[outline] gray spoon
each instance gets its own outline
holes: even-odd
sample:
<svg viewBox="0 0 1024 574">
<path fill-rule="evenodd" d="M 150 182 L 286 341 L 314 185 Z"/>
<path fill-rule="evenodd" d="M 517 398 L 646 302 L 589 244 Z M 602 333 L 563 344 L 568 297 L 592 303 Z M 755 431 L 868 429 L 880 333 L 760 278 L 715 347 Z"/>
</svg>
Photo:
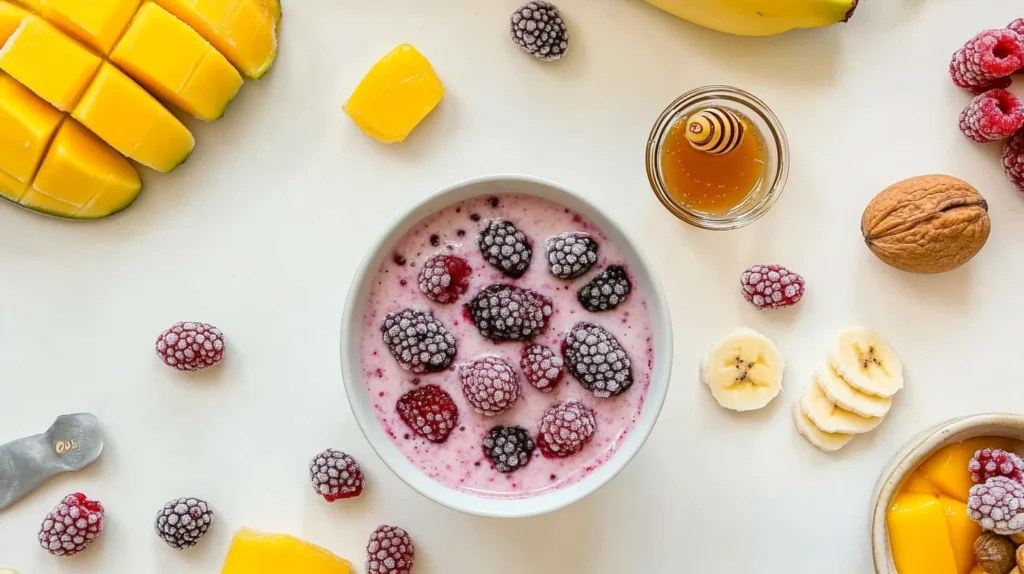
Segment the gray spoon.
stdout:
<svg viewBox="0 0 1024 574">
<path fill-rule="evenodd" d="M 0 511 L 6 508 L 56 474 L 81 470 L 96 460 L 102 452 L 104 444 L 103 431 L 96 416 L 86 413 L 59 416 L 45 433 L 19 439 L 0 446 Z"/>
</svg>

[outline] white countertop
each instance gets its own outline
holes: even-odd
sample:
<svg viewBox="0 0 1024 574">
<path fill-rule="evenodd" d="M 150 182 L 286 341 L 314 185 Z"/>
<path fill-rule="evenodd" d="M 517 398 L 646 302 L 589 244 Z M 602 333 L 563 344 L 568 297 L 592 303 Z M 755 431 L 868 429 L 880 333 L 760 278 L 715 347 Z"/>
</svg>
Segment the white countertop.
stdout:
<svg viewBox="0 0 1024 574">
<path fill-rule="evenodd" d="M 548 66 L 522 53 L 508 40 L 507 19 L 518 1 L 442 0 L 285 0 L 281 55 L 266 79 L 247 84 L 222 121 L 195 127 L 198 143 L 191 160 L 169 176 L 147 173 L 144 195 L 127 212 L 105 221 L 75 225 L 0 204 L 0 389 L 0 441 L 43 431 L 58 414 L 88 411 L 100 416 L 107 433 L 107 450 L 89 470 L 52 481 L 0 515 L 0 563 L 25 573 L 218 573 L 232 532 L 243 525 L 302 536 L 362 565 L 367 536 L 381 522 L 402 525 L 415 536 L 418 574 L 610 573 L 635 572 L 863 574 L 871 571 L 868 541 L 869 496 L 882 466 L 910 436 L 953 415 L 1012 409 L 1024 400 L 1019 368 L 1024 306 L 1024 198 L 1009 185 L 998 163 L 1000 145 L 972 145 L 957 131 L 957 116 L 971 97 L 952 86 L 946 71 L 950 54 L 975 32 L 1024 16 L 1015 0 L 865 0 L 850 24 L 762 39 L 734 38 L 695 27 L 636 0 L 559 0 L 572 34 L 572 49 L 563 62 Z M 385 468 L 363 439 L 346 404 L 338 363 L 339 320 L 352 273 L 377 233 L 413 201 L 458 179 L 494 172 L 528 173 L 562 182 L 611 213 L 655 264 L 670 301 L 675 327 L 675 373 L 661 420 L 636 460 L 608 486 L 575 506 L 549 516 L 516 522 L 473 518 L 444 509 L 412 492 Z M 780 201 L 763 220 L 741 231 L 714 233 L 688 228 L 663 209 L 649 189 L 642 158 L 648 131 L 662 109 L 685 90 L 711 83 L 736 84 L 772 105 L 788 132 L 793 156 L 789 183 Z M 912 276 L 887 267 L 865 249 L 858 230 L 861 211 L 876 192 L 902 178 L 937 172 L 963 177 L 989 201 L 993 229 L 989 244 L 968 266 L 942 276 Z M 883 426 L 829 457 L 796 435 L 789 412 L 836 330 L 862 323 L 886 335 L 907 367 L 907 387 Z M 405 144 L 384 147 L 360 133 L 339 108 L 373 62 L 401 41 L 413 43 L 430 59 L 449 91 L 443 103 Z M 738 417 L 719 408 L 695 376 L 700 356 L 714 339 L 743 324 L 773 337 L 789 361 L 783 394 L 764 412 Z M 36 545 L 37 525 L 61 495 L 80 490 L 107 505 L 108 528 L 101 541 L 75 559 L 53 559 Z M 210 321 L 227 334 L 230 356 L 213 372 L 187 378 L 161 365 L 151 350 L 157 334 L 177 319 Z M 807 278 L 808 294 L 794 311 L 757 312 L 738 295 L 738 276 L 748 265 L 765 262 L 784 263 Z M 313 454 L 330 445 L 356 455 L 368 473 L 369 489 L 358 502 L 327 505 L 309 487 L 306 466 Z M 198 547 L 174 553 L 153 534 L 153 515 L 166 500 L 179 496 L 203 496 L 216 508 L 218 524 Z"/>
</svg>

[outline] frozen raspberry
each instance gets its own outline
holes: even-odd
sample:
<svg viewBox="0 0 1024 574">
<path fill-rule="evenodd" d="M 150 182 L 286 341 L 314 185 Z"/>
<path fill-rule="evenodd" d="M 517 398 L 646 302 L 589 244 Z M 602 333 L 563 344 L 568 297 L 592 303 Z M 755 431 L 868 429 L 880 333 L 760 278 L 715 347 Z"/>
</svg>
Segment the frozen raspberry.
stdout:
<svg viewBox="0 0 1024 574">
<path fill-rule="evenodd" d="M 426 385 L 406 393 L 397 401 L 396 409 L 401 419 L 418 435 L 434 443 L 442 443 L 446 441 L 451 433 L 458 424 L 460 411 L 450 395 L 440 387 L 436 385 Z"/>
<path fill-rule="evenodd" d="M 794 305 L 800 301 L 804 293 L 805 283 L 801 276 L 780 265 L 756 265 L 743 272 L 741 276 L 741 287 L 744 298 L 758 309 L 774 309 L 788 307 Z"/>
<path fill-rule="evenodd" d="M 520 396 L 521 388 L 519 377 L 511 363 L 503 358 L 495 356 L 483 356 L 461 366 L 459 370 L 463 389 L 466 399 L 479 415 L 494 416 L 507 411 L 513 407 Z"/>
<path fill-rule="evenodd" d="M 547 255 L 549 269 L 552 275 L 559 279 L 570 280 L 581 276 L 591 269 L 597 260 L 598 250 L 598 245 L 588 234 L 580 232 L 570 232 L 548 239 L 546 243 Z"/>
<path fill-rule="evenodd" d="M 536 388 L 544 392 L 551 392 L 564 373 L 564 361 L 549 348 L 541 345 L 529 345 L 523 349 L 520 365 L 527 381 Z"/>
<path fill-rule="evenodd" d="M 563 458 L 579 452 L 587 442 L 591 440 L 596 430 L 596 420 L 594 412 L 581 403 L 573 401 L 553 406 L 545 412 L 541 421 L 537 444 L 545 456 L 551 458 Z"/>
<path fill-rule="evenodd" d="M 959 123 L 960 129 L 965 136 L 979 144 L 1010 137 L 1024 125 L 1024 106 L 1018 98 L 1008 91 L 1001 89 L 993 89 L 975 97 L 961 113 Z"/>
<path fill-rule="evenodd" d="M 402 528 L 384 525 L 379 527 L 371 534 L 367 548 L 367 559 L 366 568 L 367 574 L 409 574 L 413 567 L 415 550 L 411 537 Z"/>
<path fill-rule="evenodd" d="M 949 68 L 952 79 L 957 86 L 971 91 L 977 94 L 993 88 L 1004 88 L 1010 85 L 1009 76 L 1024 65 L 1024 37 L 1012 30 L 986 30 L 976 35 L 964 46 L 954 53 Z"/>
<path fill-rule="evenodd" d="M 632 289 L 632 285 L 624 267 L 617 265 L 612 265 L 607 268 L 580 289 L 577 298 L 584 308 L 591 312 L 599 312 L 613 309 L 626 300 Z"/>
<path fill-rule="evenodd" d="M 1007 141 L 1004 145 L 1002 156 L 1002 163 L 1005 172 L 1010 181 L 1017 190 L 1024 193 L 1024 130 L 1016 134 Z"/>
<path fill-rule="evenodd" d="M 972 481 L 977 484 L 985 482 L 994 476 L 1002 476 L 1020 483 L 1024 483 L 1024 460 L 1018 455 L 999 449 L 985 449 L 977 451 L 967 465 L 970 472 Z"/>
<path fill-rule="evenodd" d="M 440 321 L 428 312 L 408 309 L 387 314 L 381 328 L 384 341 L 393 356 L 405 370 L 415 373 L 430 373 L 442 371 L 449 367 L 456 353 L 456 342 L 454 337 Z"/>
<path fill-rule="evenodd" d="M 551 299 L 534 291 L 520 288 L 512 285 L 496 284 L 488 287 L 475 296 L 465 307 L 466 315 L 477 328 L 481 336 L 496 342 L 513 341 L 528 341 L 546 330 L 554 308 Z"/>
<path fill-rule="evenodd" d="M 509 427 L 497 426 L 490 431 L 483 441 L 483 447 L 485 454 L 491 461 L 498 472 L 509 473 L 526 466 L 530 462 L 531 454 L 535 447 L 534 442 L 527 430 L 519 426 Z"/>
<path fill-rule="evenodd" d="M 172 548 L 182 550 L 196 545 L 212 525 L 214 514 L 206 501 L 196 498 L 177 498 L 166 503 L 156 516 L 155 529 L 158 536 L 162 539 Z"/>
<path fill-rule="evenodd" d="M 486 261 L 500 270 L 503 275 L 513 278 L 519 278 L 525 273 L 529 266 L 532 255 L 532 245 L 528 238 L 514 224 L 498 219 L 487 220 L 477 237 L 478 245 Z"/>
<path fill-rule="evenodd" d="M 438 303 L 445 304 L 453 303 L 468 290 L 471 268 L 465 259 L 456 256 L 441 253 L 433 256 L 426 261 L 421 269 L 419 276 L 419 289 L 426 297 Z"/>
<path fill-rule="evenodd" d="M 1001 535 L 1010 535 L 1024 532 L 1024 486 L 1004 476 L 994 476 L 982 484 L 976 484 L 971 488 L 968 503 L 968 515 L 985 530 L 991 531 Z"/>
<path fill-rule="evenodd" d="M 181 371 L 194 371 L 214 366 L 222 360 L 226 345 L 221 331 L 209 324 L 196 322 L 177 322 L 158 336 L 155 347 L 156 352 L 164 363 Z"/>
<path fill-rule="evenodd" d="M 1011 30 L 1024 37 L 1024 18 L 1018 18 L 1011 22 L 1005 29 Z"/>
<path fill-rule="evenodd" d="M 585 389 L 592 392 L 596 397 L 605 398 L 622 393 L 633 385 L 633 380 L 630 359 L 614 335 L 602 327 L 592 323 L 582 322 L 574 325 L 567 333 L 562 346 L 562 351 L 569 371 Z"/>
<path fill-rule="evenodd" d="M 313 489 L 328 502 L 357 497 L 362 493 L 365 485 L 365 479 L 360 466 L 354 458 L 343 452 L 333 449 L 328 449 L 315 456 L 309 464 L 309 473 Z"/>
<path fill-rule="evenodd" d="M 85 550 L 90 543 L 102 534 L 105 522 L 105 510 L 100 502 L 88 499 L 83 493 L 75 493 L 67 496 L 47 514 L 41 525 L 38 537 L 41 546 L 51 554 L 57 556 L 72 556 Z"/>
</svg>

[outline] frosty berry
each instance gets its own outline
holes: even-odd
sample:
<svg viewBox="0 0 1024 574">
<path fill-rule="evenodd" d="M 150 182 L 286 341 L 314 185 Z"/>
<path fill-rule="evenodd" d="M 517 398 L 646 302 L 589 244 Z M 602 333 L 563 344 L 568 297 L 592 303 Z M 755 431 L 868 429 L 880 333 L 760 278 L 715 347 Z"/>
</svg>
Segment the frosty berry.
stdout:
<svg viewBox="0 0 1024 574">
<path fill-rule="evenodd" d="M 177 322 L 160 334 L 155 345 L 156 353 L 164 363 L 181 371 L 195 371 L 214 366 L 222 360 L 225 349 L 224 337 L 221 331 L 209 324 L 197 322 Z"/>
<path fill-rule="evenodd" d="M 403 369 L 416 373 L 430 373 L 442 371 L 449 367 L 456 353 L 456 341 L 454 337 L 440 321 L 428 312 L 410 309 L 389 313 L 385 318 L 381 326 L 383 338 L 391 353 Z"/>
<path fill-rule="evenodd" d="M 396 409 L 400 418 L 418 435 L 434 443 L 444 443 L 459 422 L 459 411 L 457 406 L 450 395 L 440 387 L 436 385 L 427 385 L 405 393 L 397 402 Z"/>
<path fill-rule="evenodd" d="M 513 223 L 497 219 L 492 219 L 487 221 L 477 236 L 477 242 L 481 252 L 486 261 L 501 271 L 503 275 L 512 278 L 519 278 L 527 271 L 532 257 L 532 245 L 529 239 Z"/>
<path fill-rule="evenodd" d="M 1002 476 L 1020 483 L 1024 483 L 1024 460 L 1018 455 L 999 449 L 986 448 L 977 451 L 967 464 L 973 482 L 977 484 L 982 483 L 995 476 Z"/>
<path fill-rule="evenodd" d="M 805 283 L 801 276 L 780 265 L 755 265 L 743 272 L 741 276 L 741 291 L 745 299 L 758 309 L 774 309 L 792 306 L 799 302 L 804 295 Z"/>
<path fill-rule="evenodd" d="M 986 30 L 976 35 L 961 48 L 954 53 L 949 66 L 949 71 L 954 83 L 958 86 L 977 94 L 991 89 L 1008 87 L 1011 81 L 1009 76 L 1024 66 L 1024 38 L 1014 30 L 1004 29 L 1002 30 Z"/>
<path fill-rule="evenodd" d="M 182 550 L 195 546 L 213 524 L 214 514 L 206 501 L 198 498 L 185 497 L 172 500 L 166 503 L 157 513 L 154 525 L 156 534 L 173 549 Z"/>
<path fill-rule="evenodd" d="M 83 551 L 97 538 L 103 533 L 105 522 L 105 510 L 100 502 L 89 499 L 83 493 L 75 493 L 67 496 L 46 515 L 40 527 L 38 538 L 41 547 L 54 556 L 73 556 Z"/>
<path fill-rule="evenodd" d="M 574 325 L 568 332 L 563 343 L 562 350 L 568 370 L 584 388 L 593 393 L 596 397 L 605 398 L 622 393 L 632 386 L 633 378 L 630 358 L 613 334 L 602 327 L 593 323 L 582 322 Z"/>
<path fill-rule="evenodd" d="M 1008 138 L 1024 126 L 1024 105 L 1014 94 L 1002 89 L 993 89 L 975 97 L 961 113 L 959 124 L 961 132 L 970 139 L 979 143 Z"/>
<path fill-rule="evenodd" d="M 582 287 L 578 293 L 577 298 L 583 307 L 591 312 L 599 312 L 612 310 L 625 301 L 632 289 L 632 285 L 624 267 L 617 265 L 611 265 Z"/>
<path fill-rule="evenodd" d="M 494 466 L 497 471 L 503 473 L 509 473 L 526 466 L 530 462 L 531 454 L 535 447 L 535 443 L 527 430 L 519 426 L 509 427 L 498 426 L 492 429 L 484 439 L 483 444 L 484 453 Z"/>
<path fill-rule="evenodd" d="M 1003 476 L 994 476 L 982 484 L 977 484 L 971 487 L 967 506 L 969 516 L 984 529 L 1003 535 L 1010 535 L 1024 532 L 1024 488 L 1021 484 Z"/>
<path fill-rule="evenodd" d="M 594 412 L 579 402 L 572 401 L 556 405 L 547 410 L 541 420 L 540 429 L 536 443 L 544 456 L 552 458 L 562 458 L 570 456 L 578 452 L 593 438 L 597 424 Z"/>
<path fill-rule="evenodd" d="M 309 465 L 309 474 L 313 489 L 328 502 L 357 497 L 361 494 L 365 486 L 365 479 L 360 466 L 354 458 L 343 452 L 333 449 L 327 449 L 313 458 Z"/>
<path fill-rule="evenodd" d="M 598 245 L 588 234 L 580 232 L 570 232 L 548 239 L 546 245 L 548 265 L 550 273 L 558 279 L 569 280 L 579 277 L 588 272 L 597 261 L 598 251 Z"/>
<path fill-rule="evenodd" d="M 550 392 L 561 378 L 564 373 L 564 361 L 549 348 L 541 345 L 528 345 L 523 349 L 520 366 L 528 383 L 544 392 Z"/>
<path fill-rule="evenodd" d="M 469 286 L 469 277 L 473 270 L 465 259 L 452 255 L 442 253 L 433 256 L 424 262 L 419 274 L 418 285 L 421 292 L 429 299 L 441 304 L 450 304 L 456 302 L 461 295 L 465 294 Z"/>
<path fill-rule="evenodd" d="M 413 567 L 415 555 L 415 549 L 411 538 L 407 532 L 401 528 L 393 526 L 384 525 L 377 528 L 371 535 L 367 547 L 367 555 L 366 570 L 367 574 L 409 574 Z"/>
<path fill-rule="evenodd" d="M 459 371 L 465 398 L 478 414 L 492 416 L 500 414 L 512 408 L 520 396 L 521 388 L 519 377 L 512 364 L 503 358 L 495 356 L 483 356 L 460 367 Z"/>
<path fill-rule="evenodd" d="M 465 314 L 476 327 L 482 337 L 496 342 L 513 341 L 529 341 L 546 330 L 554 308 L 551 299 L 534 291 L 510 285 L 496 284 L 488 287 L 475 296 L 465 307 Z"/>
</svg>

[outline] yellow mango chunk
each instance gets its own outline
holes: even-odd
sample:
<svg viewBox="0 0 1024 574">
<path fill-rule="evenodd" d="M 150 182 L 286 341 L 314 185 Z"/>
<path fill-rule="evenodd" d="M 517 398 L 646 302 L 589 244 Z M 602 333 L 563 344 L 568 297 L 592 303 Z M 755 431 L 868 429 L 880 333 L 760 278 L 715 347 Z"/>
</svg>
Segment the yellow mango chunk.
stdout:
<svg viewBox="0 0 1024 574">
<path fill-rule="evenodd" d="M 287 535 L 267 534 L 248 529 L 241 529 L 235 534 L 220 574 L 349 574 L 352 564 L 322 548 Z"/>
<path fill-rule="evenodd" d="M 977 451 L 985 448 L 994 448 L 1009 449 L 1013 441 L 1002 437 L 979 437 L 966 440 L 943 448 L 933 454 L 921 465 L 920 469 L 936 487 L 940 493 L 966 504 L 969 494 L 969 489 L 973 486 L 967 466 L 969 461 Z"/>
<path fill-rule="evenodd" d="M 906 492 L 935 495 L 939 495 L 939 491 L 921 471 L 917 470 L 902 484 L 899 490 L 901 492 Z"/>
<path fill-rule="evenodd" d="M 72 115 L 112 147 L 129 158 L 160 172 L 170 172 L 188 157 L 194 146 L 193 136 L 181 122 L 146 91 L 113 65 L 104 63 L 96 77 L 85 93 Z"/>
<path fill-rule="evenodd" d="M 219 118 L 242 85 L 242 79 L 237 70 L 209 43 L 185 23 L 157 4 L 147 2 L 136 15 L 124 36 L 111 53 L 110 59 L 158 97 L 175 105 L 190 114 L 202 120 L 214 120 Z"/>
<path fill-rule="evenodd" d="M 6 199 L 17 203 L 29 188 L 29 184 L 22 182 L 0 169 L 0 198 Z"/>
<path fill-rule="evenodd" d="M 41 15 L 46 16 L 45 8 L 43 5 L 43 0 L 15 0 L 16 2 L 29 9 Z"/>
<path fill-rule="evenodd" d="M 404 44 L 397 47 L 375 64 L 359 84 L 345 105 L 344 110 L 365 133 L 383 143 L 402 142 L 443 98 L 445 91 L 428 60 L 411 45 Z"/>
<path fill-rule="evenodd" d="M 899 574 L 957 574 L 957 563 L 950 539 L 944 507 L 936 496 L 912 493 L 902 493 L 897 496 L 887 512 L 887 525 L 890 544 L 895 565 Z"/>
<path fill-rule="evenodd" d="M 267 10 L 271 13 L 275 20 L 275 24 L 280 21 L 282 17 L 282 13 L 280 4 L 280 0 L 261 0 Z"/>
<path fill-rule="evenodd" d="M 0 170 L 24 183 L 31 182 L 52 138 L 63 118 L 63 114 L 45 102 L 8 75 L 0 72 Z"/>
<path fill-rule="evenodd" d="M 75 213 L 79 211 L 80 207 L 63 201 L 48 195 L 33 188 L 29 188 L 18 203 L 22 206 L 36 212 L 63 218 L 73 218 Z"/>
<path fill-rule="evenodd" d="M 66 217 L 87 219 L 103 217 L 124 209 L 133 202 L 141 190 L 142 184 L 138 173 L 127 160 L 74 120 L 67 120 L 61 125 L 32 185 L 33 190 L 47 197 L 76 208 L 70 213 L 54 213 Z M 23 196 L 21 204 L 32 208 Z M 29 202 L 38 200 L 30 198 Z"/>
<path fill-rule="evenodd" d="M 131 20 L 138 9 L 141 0 L 40 0 L 45 7 L 45 16 L 54 24 L 75 36 L 102 54 L 108 54 Z"/>
<path fill-rule="evenodd" d="M 945 496 L 939 496 L 939 500 L 944 510 L 947 522 L 949 537 L 955 560 L 958 574 L 968 574 L 975 564 L 974 544 L 976 540 L 982 533 L 980 525 L 973 521 L 968 514 L 966 504 Z"/>
<path fill-rule="evenodd" d="M 22 20 L 30 14 L 26 10 L 16 5 L 0 0 L 0 45 L 1 47 L 21 24 Z"/>
<path fill-rule="evenodd" d="M 256 79 L 262 77 L 274 62 L 277 53 L 276 20 L 271 8 L 262 0 L 154 0 L 160 5 L 190 26 L 217 49 L 246 77 Z"/>
<path fill-rule="evenodd" d="M 61 111 L 72 109 L 101 64 L 101 59 L 77 42 L 35 15 L 28 15 L 0 50 L 0 69 L 7 73 Z"/>
</svg>

